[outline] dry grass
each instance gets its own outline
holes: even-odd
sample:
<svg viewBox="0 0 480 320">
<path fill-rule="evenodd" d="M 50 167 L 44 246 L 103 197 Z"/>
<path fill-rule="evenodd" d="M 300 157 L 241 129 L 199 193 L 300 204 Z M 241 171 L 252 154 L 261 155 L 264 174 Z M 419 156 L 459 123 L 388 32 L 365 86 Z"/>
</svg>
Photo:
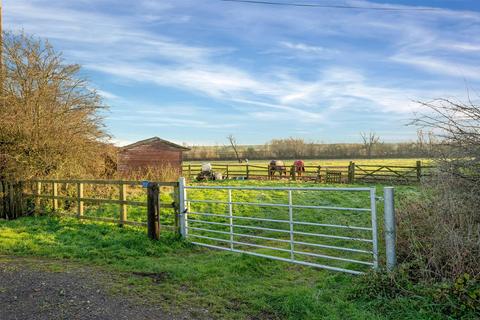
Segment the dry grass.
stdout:
<svg viewBox="0 0 480 320">
<path fill-rule="evenodd" d="M 418 276 L 424 279 L 432 279 L 441 280 L 448 279 L 453 280 L 464 274 L 468 274 L 476 278 L 480 277 L 480 216 L 477 211 L 480 206 L 480 196 L 474 186 L 469 182 L 447 174 L 439 172 L 424 184 L 422 195 L 417 199 L 411 199 L 401 204 L 401 209 L 398 213 L 398 224 L 399 257 L 402 262 L 410 263 Z"/>
<path fill-rule="evenodd" d="M 172 181 L 177 181 L 180 176 L 180 170 L 177 168 L 167 163 L 153 167 L 147 167 L 141 168 L 124 173 L 117 173 L 117 178 L 127 180 L 148 180 L 169 182 Z"/>
</svg>

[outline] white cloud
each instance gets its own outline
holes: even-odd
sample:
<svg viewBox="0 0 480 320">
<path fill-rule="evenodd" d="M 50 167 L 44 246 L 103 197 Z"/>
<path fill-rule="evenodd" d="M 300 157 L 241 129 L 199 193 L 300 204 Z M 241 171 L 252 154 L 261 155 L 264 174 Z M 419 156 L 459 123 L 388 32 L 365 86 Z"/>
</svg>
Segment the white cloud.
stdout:
<svg viewBox="0 0 480 320">
<path fill-rule="evenodd" d="M 287 41 L 283 41 L 279 43 L 283 46 L 283 47 L 294 50 L 310 54 L 320 55 L 321 54 L 331 54 L 336 52 L 336 50 L 333 50 L 325 47 L 309 45 L 304 43 L 298 43 L 300 42 L 295 43 Z"/>
<path fill-rule="evenodd" d="M 466 51 L 480 51 L 480 44 L 464 43 L 452 43 L 450 47 L 451 48 L 455 49 L 453 50 Z"/>
<path fill-rule="evenodd" d="M 251 105 L 264 107 L 268 109 L 274 109 L 277 111 L 257 111 L 249 112 L 249 114 L 258 118 L 270 120 L 276 116 L 278 120 L 279 119 L 290 120 L 294 117 L 298 121 L 303 123 L 310 122 L 322 122 L 323 118 L 322 113 L 318 112 L 307 111 L 301 108 L 296 108 L 291 106 L 278 104 L 269 103 L 258 101 L 243 99 L 232 99 L 232 101 L 238 103 L 247 105 Z"/>
<path fill-rule="evenodd" d="M 434 73 L 450 76 L 469 79 L 474 80 L 480 80 L 480 67 L 472 65 L 464 64 L 443 59 L 441 59 L 431 56 L 426 56 L 403 54 L 398 54 L 390 58 L 392 61 L 401 62 L 399 63 L 409 64 Z"/>
</svg>

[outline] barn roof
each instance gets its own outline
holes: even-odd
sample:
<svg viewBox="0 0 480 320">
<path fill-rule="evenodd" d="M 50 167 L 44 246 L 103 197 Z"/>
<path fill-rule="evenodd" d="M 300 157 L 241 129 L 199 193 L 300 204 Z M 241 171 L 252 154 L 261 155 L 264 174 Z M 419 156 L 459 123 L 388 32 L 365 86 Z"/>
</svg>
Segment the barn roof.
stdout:
<svg viewBox="0 0 480 320">
<path fill-rule="evenodd" d="M 158 137 L 154 137 L 147 139 L 135 142 L 136 143 L 130 144 L 121 148 L 122 150 L 126 150 L 143 145 L 151 144 L 152 143 L 156 142 L 160 142 L 171 147 L 175 148 L 179 150 L 186 151 L 190 150 L 189 148 L 182 146 L 166 140 L 162 139 Z"/>
</svg>

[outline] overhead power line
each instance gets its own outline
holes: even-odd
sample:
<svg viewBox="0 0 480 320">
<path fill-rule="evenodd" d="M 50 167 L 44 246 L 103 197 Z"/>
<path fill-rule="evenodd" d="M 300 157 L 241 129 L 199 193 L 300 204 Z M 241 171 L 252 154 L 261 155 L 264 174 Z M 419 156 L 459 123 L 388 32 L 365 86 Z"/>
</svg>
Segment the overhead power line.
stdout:
<svg viewBox="0 0 480 320">
<path fill-rule="evenodd" d="M 363 6 L 343 5 L 332 5 L 313 3 L 302 3 L 280 2 L 271 1 L 249 0 L 222 0 L 220 1 L 254 4 L 269 5 L 284 6 L 307 7 L 325 8 L 342 9 L 366 10 L 387 11 L 436 11 L 439 9 L 433 8 L 410 8 L 388 7 L 367 7 Z"/>
</svg>

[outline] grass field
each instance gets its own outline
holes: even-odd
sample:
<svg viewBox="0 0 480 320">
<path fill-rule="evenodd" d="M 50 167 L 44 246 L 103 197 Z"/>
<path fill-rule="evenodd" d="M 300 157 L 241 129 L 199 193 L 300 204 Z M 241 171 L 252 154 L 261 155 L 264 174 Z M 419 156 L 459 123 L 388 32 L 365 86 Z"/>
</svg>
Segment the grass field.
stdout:
<svg viewBox="0 0 480 320">
<path fill-rule="evenodd" d="M 358 290 L 370 290 L 361 277 L 240 254 L 203 248 L 176 240 L 172 233 L 163 231 L 160 243 L 148 240 L 145 228 L 128 226 L 121 228 L 113 224 L 95 223 L 68 218 L 46 217 L 25 218 L 14 221 L 0 221 L 0 255 L 36 256 L 71 260 L 126 274 L 125 281 L 114 285 L 111 290 L 122 293 L 135 292 L 155 303 L 162 303 L 166 309 L 208 310 L 211 317 L 221 319 L 441 319 L 434 302 L 427 298 L 413 294 L 387 298 L 380 296 L 376 298 L 358 296 Z M 350 194 L 338 196 L 332 193 L 327 193 L 315 199 L 316 204 L 341 204 L 354 207 L 364 205 L 366 201 Z M 87 214 L 102 216 L 115 216 L 115 206 L 87 206 Z M 322 221 L 338 222 L 346 216 L 328 214 L 324 212 L 310 218 Z M 260 211 L 258 207 L 250 207 L 241 211 L 243 215 L 260 216 L 274 214 L 274 211 Z M 402 186 L 397 189 L 397 200 L 417 193 L 415 187 Z M 195 196 L 205 199 L 225 197 L 222 191 L 209 190 Z M 271 181 L 260 183 L 268 185 L 316 186 L 311 183 Z M 284 195 L 275 192 L 262 195 L 261 201 L 284 201 Z M 129 208 L 129 219 L 145 221 L 145 213 L 140 210 Z M 162 282 L 154 281 L 150 278 L 138 279 L 134 272 L 152 273 L 161 276 Z M 250 184 L 259 185 L 259 181 L 223 181 L 216 184 Z M 252 193 L 244 192 L 235 196 L 239 199 L 255 200 Z M 300 204 L 312 201 L 310 197 L 299 194 L 297 198 Z M 171 221 L 174 216 L 167 213 L 165 219 Z M 164 191 L 164 200 L 168 201 L 169 194 Z M 215 208 L 202 208 L 209 211 Z"/>
</svg>

